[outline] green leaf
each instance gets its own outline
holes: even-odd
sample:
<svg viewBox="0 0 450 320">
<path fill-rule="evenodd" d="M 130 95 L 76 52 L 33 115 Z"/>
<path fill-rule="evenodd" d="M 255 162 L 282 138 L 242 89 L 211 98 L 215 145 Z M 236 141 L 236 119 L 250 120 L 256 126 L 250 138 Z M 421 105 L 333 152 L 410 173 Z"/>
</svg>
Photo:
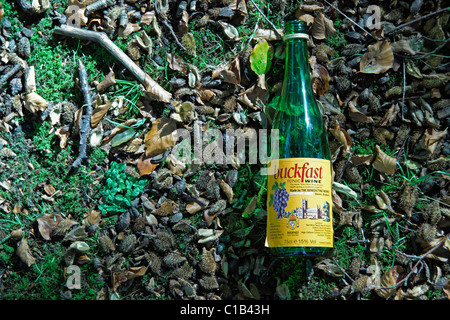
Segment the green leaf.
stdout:
<svg viewBox="0 0 450 320">
<path fill-rule="evenodd" d="M 251 68 L 257 75 L 266 74 L 270 70 L 271 64 L 272 59 L 274 55 L 274 50 L 272 46 L 265 39 L 255 46 L 253 51 L 250 57 Z"/>
</svg>

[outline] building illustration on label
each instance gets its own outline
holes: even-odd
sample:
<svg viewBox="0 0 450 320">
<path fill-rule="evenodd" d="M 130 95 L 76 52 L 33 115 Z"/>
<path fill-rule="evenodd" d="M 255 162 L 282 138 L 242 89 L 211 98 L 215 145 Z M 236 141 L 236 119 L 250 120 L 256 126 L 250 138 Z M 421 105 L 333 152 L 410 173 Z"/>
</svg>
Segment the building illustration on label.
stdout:
<svg viewBox="0 0 450 320">
<path fill-rule="evenodd" d="M 269 202 L 269 206 L 272 206 L 277 214 L 276 219 L 286 219 L 288 228 L 294 229 L 300 226 L 299 222 L 302 219 L 321 219 L 326 222 L 330 221 L 330 205 L 326 200 L 322 205 L 318 205 L 311 207 L 308 206 L 308 199 L 301 199 L 302 206 L 290 211 L 285 211 L 286 207 L 287 207 L 290 195 L 285 188 L 285 181 L 279 184 L 275 181 L 272 187 L 273 192 L 270 196 Z"/>
</svg>

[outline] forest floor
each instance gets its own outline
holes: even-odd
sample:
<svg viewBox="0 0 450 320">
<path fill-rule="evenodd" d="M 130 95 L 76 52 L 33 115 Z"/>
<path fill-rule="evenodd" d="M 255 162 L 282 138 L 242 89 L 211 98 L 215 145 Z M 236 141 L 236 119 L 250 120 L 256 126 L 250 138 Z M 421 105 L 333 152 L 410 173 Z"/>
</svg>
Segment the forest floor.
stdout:
<svg viewBox="0 0 450 320">
<path fill-rule="evenodd" d="M 47 1 L 1 0 L 0 19 L 0 300 L 178 300 L 182 299 L 309 300 L 450 300 L 450 213 L 449 66 L 449 11 L 444 1 L 414 0 L 411 4 L 401 1 L 334 0 L 313 2 L 250 0 L 125 0 L 121 1 L 63 0 Z M 196 139 L 198 132 L 219 132 L 219 139 L 209 136 L 200 141 L 205 159 L 221 139 L 231 140 L 227 129 L 240 129 L 250 134 L 270 127 L 284 72 L 284 43 L 281 37 L 285 20 L 294 18 L 306 21 L 310 35 L 308 42 L 313 87 L 327 126 L 334 172 L 333 193 L 334 248 L 323 257 L 275 257 L 265 248 L 267 187 L 265 177 L 259 173 L 265 163 L 252 163 L 248 149 L 243 163 L 233 154 L 224 165 L 219 161 L 186 164 L 172 152 L 183 143 L 172 134 L 180 128 Z"/>
</svg>

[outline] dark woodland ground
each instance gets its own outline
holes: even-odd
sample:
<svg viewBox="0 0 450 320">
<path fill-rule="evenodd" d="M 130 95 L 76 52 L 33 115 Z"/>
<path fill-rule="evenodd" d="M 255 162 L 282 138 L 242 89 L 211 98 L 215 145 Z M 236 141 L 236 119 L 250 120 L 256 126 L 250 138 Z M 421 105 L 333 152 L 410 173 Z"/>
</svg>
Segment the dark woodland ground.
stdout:
<svg viewBox="0 0 450 320">
<path fill-rule="evenodd" d="M 449 254 L 450 250 L 449 141 L 449 10 L 445 1 L 385 1 L 345 0 L 308 2 L 249 0 L 201 0 L 193 1 L 150 0 L 97 1 L 106 6 L 96 10 L 91 1 L 73 0 L 41 1 L 1 0 L 0 41 L 0 300 L 219 300 L 446 300 L 450 298 Z M 285 19 L 296 18 L 306 21 L 310 31 L 309 50 L 313 86 L 328 129 L 334 172 L 333 203 L 335 247 L 328 255 L 314 258 L 275 258 L 264 248 L 267 183 L 259 173 L 261 165 L 248 163 L 187 165 L 168 152 L 177 144 L 164 131 L 185 128 L 192 132 L 217 127 L 226 139 L 226 129 L 269 129 L 283 76 L 284 44 L 277 34 L 282 32 Z M 105 33 L 113 44 L 159 85 L 151 92 L 123 62 L 98 43 L 55 32 L 64 24 L 79 24 L 81 29 Z M 73 165 L 82 151 L 80 121 L 90 107 L 83 95 L 83 80 L 78 69 L 80 60 L 84 66 L 93 101 L 86 156 L 78 167 Z"/>
</svg>

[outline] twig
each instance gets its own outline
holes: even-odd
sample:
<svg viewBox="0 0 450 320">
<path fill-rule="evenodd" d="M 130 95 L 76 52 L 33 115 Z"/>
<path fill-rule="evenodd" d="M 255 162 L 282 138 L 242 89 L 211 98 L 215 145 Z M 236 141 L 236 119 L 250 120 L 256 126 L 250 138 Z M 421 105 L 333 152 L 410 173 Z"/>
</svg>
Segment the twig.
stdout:
<svg viewBox="0 0 450 320">
<path fill-rule="evenodd" d="M 12 69 L 1 77 L 0 78 L 0 87 L 2 86 L 4 82 L 5 82 L 10 78 L 23 67 L 19 64 L 16 64 Z"/>
<path fill-rule="evenodd" d="M 333 5 L 327 1 L 325 0 L 323 0 L 323 1 L 336 10 L 347 19 L 362 30 L 371 36 L 373 39 L 378 40 L 375 36 L 374 36 L 368 31 L 364 28 L 349 17 L 343 13 L 343 12 Z"/>
<path fill-rule="evenodd" d="M 155 2 L 155 11 L 158 16 L 163 24 L 170 32 L 178 46 L 181 48 L 185 51 L 186 51 L 186 48 L 181 44 L 172 27 L 171 26 L 167 21 L 167 17 L 163 16 L 159 10 L 157 2 Z"/>
<path fill-rule="evenodd" d="M 79 59 L 79 68 L 80 82 L 81 90 L 86 104 L 86 113 L 82 116 L 82 120 L 80 126 L 80 140 L 79 155 L 77 159 L 73 162 L 72 167 L 76 168 L 80 166 L 83 159 L 87 158 L 86 152 L 87 150 L 87 140 L 91 127 L 90 121 L 91 119 L 93 109 L 92 104 L 91 89 L 88 83 L 87 74 L 85 67 Z"/>
<path fill-rule="evenodd" d="M 450 10 L 450 7 L 446 7 L 448 8 L 441 9 L 418 18 L 405 23 L 398 26 L 384 33 L 387 35 L 405 27 L 409 25 L 420 21 L 428 18 L 434 15 Z"/>
<path fill-rule="evenodd" d="M 110 53 L 130 71 L 136 79 L 142 83 L 145 87 L 147 92 L 155 98 L 167 103 L 172 99 L 172 94 L 163 88 L 154 80 L 140 68 L 136 65 L 134 61 L 126 55 L 126 53 L 116 46 L 108 37 L 104 32 L 97 32 L 69 26 L 63 25 L 60 27 L 55 28 L 55 34 L 91 41 L 98 43 Z"/>
<path fill-rule="evenodd" d="M 283 39 L 283 37 L 278 31 L 276 27 L 265 15 L 262 11 L 253 0 L 249 0 L 251 1 L 253 5 L 262 16 L 269 24 L 274 31 L 278 38 Z"/>
<path fill-rule="evenodd" d="M 424 259 L 430 254 L 442 246 L 450 235 L 447 235 L 441 239 L 438 244 L 431 249 L 425 253 L 418 257 L 413 258 L 418 260 L 414 265 L 408 275 L 400 281 L 395 284 L 395 285 L 387 287 L 379 287 L 376 289 L 393 289 L 398 287 L 408 280 L 410 276 L 414 273 L 414 271 L 422 260 Z"/>
</svg>

